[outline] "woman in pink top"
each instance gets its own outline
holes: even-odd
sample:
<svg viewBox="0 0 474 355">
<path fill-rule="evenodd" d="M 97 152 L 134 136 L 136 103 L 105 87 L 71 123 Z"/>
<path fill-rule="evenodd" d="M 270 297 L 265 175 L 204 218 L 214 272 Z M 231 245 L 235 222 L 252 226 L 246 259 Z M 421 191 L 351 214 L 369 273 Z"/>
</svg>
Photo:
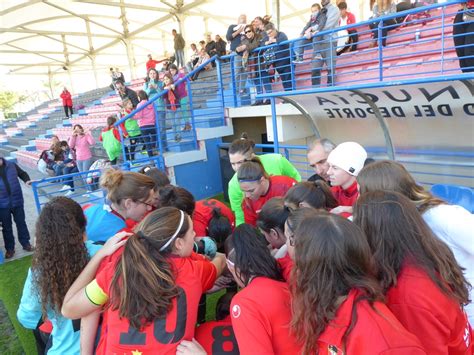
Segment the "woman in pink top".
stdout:
<svg viewBox="0 0 474 355">
<path fill-rule="evenodd" d="M 80 172 L 88 171 L 92 163 L 92 155 L 90 147 L 94 145 L 95 141 L 90 132 L 85 133 L 84 129 L 81 125 L 77 124 L 73 126 L 73 134 L 69 140 L 69 145 L 71 149 L 75 149 L 76 155 L 76 159 L 77 167 Z"/>
<path fill-rule="evenodd" d="M 153 149 L 155 148 L 157 139 L 156 124 L 156 114 L 155 109 L 153 104 L 150 104 L 142 110 L 134 115 L 131 119 L 137 120 L 141 131 L 142 132 L 141 139 L 144 144 L 144 147 L 147 151 L 149 157 L 153 157 Z M 142 90 L 138 91 L 138 96 L 140 100 L 139 104 L 137 105 L 137 109 L 145 105 L 148 100 L 148 96 L 146 92 Z M 163 130 L 162 134 L 165 133 L 165 126 L 161 129 Z"/>
</svg>

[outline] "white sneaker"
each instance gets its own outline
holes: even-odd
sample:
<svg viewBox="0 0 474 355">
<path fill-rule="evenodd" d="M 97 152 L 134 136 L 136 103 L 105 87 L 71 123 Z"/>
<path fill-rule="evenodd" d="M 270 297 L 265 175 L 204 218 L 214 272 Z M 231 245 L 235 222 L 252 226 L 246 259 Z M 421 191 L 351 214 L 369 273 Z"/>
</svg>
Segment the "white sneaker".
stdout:
<svg viewBox="0 0 474 355">
<path fill-rule="evenodd" d="M 85 198 L 90 198 L 90 194 L 88 193 L 81 195 Z"/>
<path fill-rule="evenodd" d="M 60 190 L 60 191 L 64 191 L 70 189 L 70 186 L 68 185 L 63 185 L 61 189 Z"/>
<path fill-rule="evenodd" d="M 67 192 L 66 192 L 64 196 L 67 196 L 65 197 L 70 196 L 74 194 L 74 191 L 70 190 Z"/>
</svg>

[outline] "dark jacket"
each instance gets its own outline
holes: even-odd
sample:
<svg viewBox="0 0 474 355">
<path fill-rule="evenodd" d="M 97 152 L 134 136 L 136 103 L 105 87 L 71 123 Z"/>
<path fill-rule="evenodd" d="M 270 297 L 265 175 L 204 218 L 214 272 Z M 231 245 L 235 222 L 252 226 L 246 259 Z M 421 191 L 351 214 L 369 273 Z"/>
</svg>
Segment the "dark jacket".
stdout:
<svg viewBox="0 0 474 355">
<path fill-rule="evenodd" d="M 212 40 L 205 45 L 205 50 L 207 54 L 211 57 L 216 54 L 216 42 Z"/>
<path fill-rule="evenodd" d="M 183 50 L 185 47 L 185 41 L 183 37 L 180 33 L 177 33 L 175 37 L 174 38 L 174 50 Z"/>
<path fill-rule="evenodd" d="M 125 93 L 123 94 L 119 91 L 120 96 L 122 100 L 126 98 L 130 99 L 133 105 L 134 110 L 135 109 L 139 102 L 139 100 L 136 92 L 133 90 L 127 87 L 125 89 Z"/>
<path fill-rule="evenodd" d="M 220 40 L 216 42 L 215 43 L 216 54 L 220 56 L 226 55 L 226 48 L 227 42 L 221 39 L 222 40 Z"/>
<path fill-rule="evenodd" d="M 288 44 L 283 44 L 275 46 L 274 48 L 276 60 L 275 66 L 277 67 L 285 64 L 278 64 L 278 62 L 283 62 L 290 61 L 289 54 L 290 56 L 289 48 L 289 44 L 287 43 Z M 288 41 L 288 38 L 286 34 L 282 32 L 278 32 L 278 34 L 276 38 L 276 43 L 280 43 L 284 41 Z"/>
<path fill-rule="evenodd" d="M 235 51 L 237 47 L 241 44 L 242 36 L 241 34 L 237 35 L 235 38 L 231 36 L 233 35 L 234 29 L 237 25 L 235 24 L 231 25 L 230 25 L 227 31 L 226 38 L 230 43 L 230 49 L 231 51 Z"/>
<path fill-rule="evenodd" d="M 8 161 L 3 158 L 0 158 L 3 162 L 2 166 L 0 166 L 0 208 L 4 208 L 17 207 L 23 206 L 24 202 L 21 187 L 18 178 L 22 179 L 25 183 L 30 180 L 29 175 L 24 171 L 16 164 Z"/>
</svg>

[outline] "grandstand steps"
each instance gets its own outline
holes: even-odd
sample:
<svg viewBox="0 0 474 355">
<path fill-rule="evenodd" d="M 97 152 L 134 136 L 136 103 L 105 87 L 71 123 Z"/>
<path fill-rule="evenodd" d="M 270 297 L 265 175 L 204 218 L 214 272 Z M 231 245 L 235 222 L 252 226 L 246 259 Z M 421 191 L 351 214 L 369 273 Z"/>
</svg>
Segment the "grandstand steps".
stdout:
<svg viewBox="0 0 474 355">
<path fill-rule="evenodd" d="M 0 145 L 0 156 L 5 157 L 10 156 L 10 154 L 18 149 L 16 146 L 8 145 Z"/>
</svg>

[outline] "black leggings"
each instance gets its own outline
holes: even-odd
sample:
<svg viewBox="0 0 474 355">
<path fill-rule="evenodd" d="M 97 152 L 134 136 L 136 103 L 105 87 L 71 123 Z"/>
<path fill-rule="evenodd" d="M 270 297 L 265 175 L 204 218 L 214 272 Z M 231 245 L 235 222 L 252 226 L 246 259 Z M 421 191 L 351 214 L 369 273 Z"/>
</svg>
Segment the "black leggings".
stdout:
<svg viewBox="0 0 474 355">
<path fill-rule="evenodd" d="M 70 117 L 68 113 L 69 110 L 70 112 L 71 117 L 73 113 L 73 109 L 72 106 L 62 106 L 64 107 L 64 111 L 67 118 L 69 118 Z"/>
<path fill-rule="evenodd" d="M 382 26 L 383 26 L 381 31 L 382 33 L 382 46 L 386 46 L 386 43 L 388 31 L 395 29 L 398 26 L 393 26 L 397 24 L 397 22 L 393 19 L 389 19 L 385 21 L 383 21 Z M 369 27 L 374 31 L 372 31 L 374 40 L 378 40 L 378 28 L 379 22 L 375 22 L 370 24 L 369 23 Z"/>
</svg>

